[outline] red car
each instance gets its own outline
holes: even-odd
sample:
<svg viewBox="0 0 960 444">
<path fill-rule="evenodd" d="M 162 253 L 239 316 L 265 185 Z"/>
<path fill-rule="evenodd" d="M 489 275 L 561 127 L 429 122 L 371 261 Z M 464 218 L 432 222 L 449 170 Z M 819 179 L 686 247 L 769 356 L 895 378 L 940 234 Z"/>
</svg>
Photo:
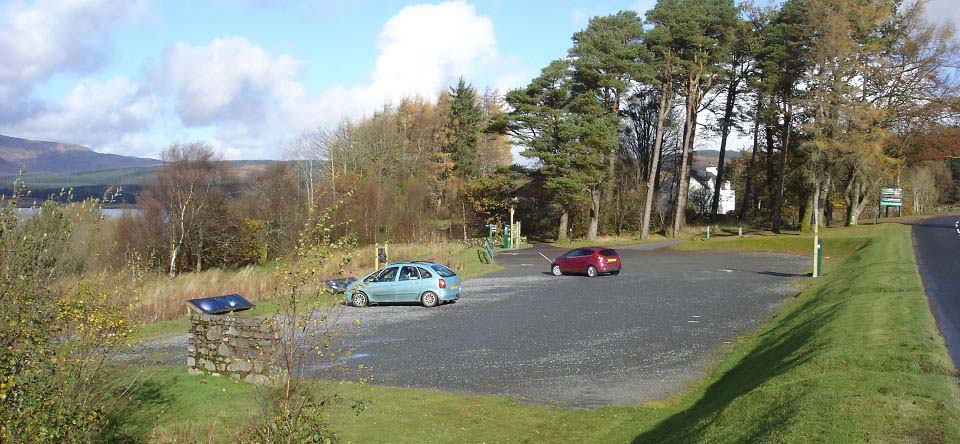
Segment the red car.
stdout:
<svg viewBox="0 0 960 444">
<path fill-rule="evenodd" d="M 619 255 L 614 249 L 603 247 L 585 247 L 569 251 L 553 261 L 551 269 L 553 275 L 559 276 L 565 273 L 578 273 L 585 274 L 591 278 L 601 273 L 608 273 L 616 276 L 620 271 L 622 262 Z"/>
</svg>

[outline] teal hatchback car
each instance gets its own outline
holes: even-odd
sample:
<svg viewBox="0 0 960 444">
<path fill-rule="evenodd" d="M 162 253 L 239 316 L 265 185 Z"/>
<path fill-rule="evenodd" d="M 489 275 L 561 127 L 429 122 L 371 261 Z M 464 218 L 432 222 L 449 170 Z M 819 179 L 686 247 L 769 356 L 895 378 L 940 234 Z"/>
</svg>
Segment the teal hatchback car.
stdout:
<svg viewBox="0 0 960 444">
<path fill-rule="evenodd" d="M 344 292 L 346 303 L 358 307 L 364 307 L 371 304 L 384 303 L 418 302 L 425 307 L 433 307 L 444 302 L 458 300 L 461 290 L 460 279 L 452 270 L 441 264 L 430 262 L 408 262 L 391 264 L 362 278 L 348 286 Z"/>
</svg>

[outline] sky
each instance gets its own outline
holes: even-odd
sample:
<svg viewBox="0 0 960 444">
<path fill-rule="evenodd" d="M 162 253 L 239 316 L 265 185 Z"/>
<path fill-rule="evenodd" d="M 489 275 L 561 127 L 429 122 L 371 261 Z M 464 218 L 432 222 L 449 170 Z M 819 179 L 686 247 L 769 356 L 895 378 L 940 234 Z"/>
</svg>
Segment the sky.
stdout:
<svg viewBox="0 0 960 444">
<path fill-rule="evenodd" d="M 289 143 L 305 131 L 336 126 L 341 120 L 359 118 L 406 96 L 417 95 L 431 99 L 461 76 L 480 90 L 493 87 L 502 92 L 526 85 L 549 61 L 565 56 L 573 33 L 584 28 L 590 17 L 630 9 L 645 12 L 655 0 L 463 0 L 419 3 L 388 0 L 214 0 L 206 1 L 96 0 L 0 1 L 0 135 L 81 144 L 102 152 L 155 158 L 170 142 L 206 141 L 229 159 L 281 159 Z M 949 0 L 932 0 L 928 7 L 930 18 L 960 22 L 960 10 Z"/>
</svg>

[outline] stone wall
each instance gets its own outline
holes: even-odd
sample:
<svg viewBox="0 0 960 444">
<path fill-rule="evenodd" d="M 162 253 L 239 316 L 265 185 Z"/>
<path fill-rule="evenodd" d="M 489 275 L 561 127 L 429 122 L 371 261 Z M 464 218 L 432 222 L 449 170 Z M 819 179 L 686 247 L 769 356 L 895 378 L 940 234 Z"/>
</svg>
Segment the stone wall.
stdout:
<svg viewBox="0 0 960 444">
<path fill-rule="evenodd" d="M 191 317 L 187 364 L 191 373 L 207 373 L 215 376 L 224 375 L 247 382 L 266 385 L 277 373 L 279 333 L 271 319 L 255 319 L 239 318 L 226 315 L 208 315 L 193 313 Z"/>
</svg>

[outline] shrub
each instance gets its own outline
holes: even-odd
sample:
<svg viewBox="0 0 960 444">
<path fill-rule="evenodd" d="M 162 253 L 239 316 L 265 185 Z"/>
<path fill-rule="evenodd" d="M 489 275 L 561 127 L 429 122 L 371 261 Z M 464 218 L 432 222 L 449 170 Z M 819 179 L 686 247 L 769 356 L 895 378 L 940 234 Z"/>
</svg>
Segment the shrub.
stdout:
<svg viewBox="0 0 960 444">
<path fill-rule="evenodd" d="M 0 307 L 0 344 L 0 443 L 97 442 L 108 432 L 117 398 L 112 395 L 114 387 L 105 373 L 110 352 L 127 337 L 127 324 L 116 298 L 95 283 L 81 281 L 68 285 L 62 278 L 83 267 L 78 261 L 94 233 L 75 230 L 74 222 L 52 199 L 45 202 L 36 216 L 20 220 L 13 206 L 22 188 L 0 210 Z"/>
</svg>

